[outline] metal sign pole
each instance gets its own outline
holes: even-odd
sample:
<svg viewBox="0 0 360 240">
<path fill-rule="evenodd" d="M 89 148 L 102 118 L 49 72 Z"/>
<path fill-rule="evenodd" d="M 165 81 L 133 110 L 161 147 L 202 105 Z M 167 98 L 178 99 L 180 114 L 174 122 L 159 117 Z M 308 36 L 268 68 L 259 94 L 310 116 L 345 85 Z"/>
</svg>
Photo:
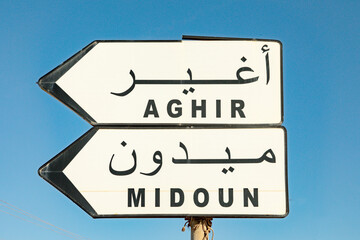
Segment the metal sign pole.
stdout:
<svg viewBox="0 0 360 240">
<path fill-rule="evenodd" d="M 185 226 L 187 226 L 191 228 L 191 240 L 208 240 L 210 231 L 212 231 L 212 240 L 213 240 L 214 236 L 214 232 L 212 228 L 211 229 L 212 223 L 212 218 L 200 217 L 188 217 L 184 219 L 187 221 L 184 226 L 182 230 L 183 231 L 185 231 Z"/>
</svg>

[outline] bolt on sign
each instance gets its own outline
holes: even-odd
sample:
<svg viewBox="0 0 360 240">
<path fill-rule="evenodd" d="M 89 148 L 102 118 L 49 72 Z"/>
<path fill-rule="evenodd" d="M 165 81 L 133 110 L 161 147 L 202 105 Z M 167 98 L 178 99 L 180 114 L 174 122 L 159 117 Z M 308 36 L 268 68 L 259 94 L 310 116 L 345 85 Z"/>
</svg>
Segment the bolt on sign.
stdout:
<svg viewBox="0 0 360 240">
<path fill-rule="evenodd" d="M 259 217 L 278 218 L 287 216 L 289 209 L 287 182 L 287 144 L 285 127 L 281 126 L 283 118 L 282 67 L 282 46 L 279 41 L 265 40 L 193 37 L 185 36 L 182 41 L 95 41 L 37 81 L 40 87 L 69 107 L 94 127 L 41 167 L 38 172 L 40 176 L 64 194 L 94 218 L 167 217 L 207 216 L 212 217 Z"/>
<path fill-rule="evenodd" d="M 41 78 L 38 82 L 39 86 L 72 109 L 92 125 L 131 125 L 135 124 L 148 125 L 168 124 L 173 125 L 181 124 L 190 125 L 204 124 L 261 125 L 281 125 L 283 118 L 282 73 L 282 46 L 279 41 L 271 40 L 237 39 L 219 39 L 213 40 L 151 41 L 94 41 L 65 62 Z"/>
</svg>

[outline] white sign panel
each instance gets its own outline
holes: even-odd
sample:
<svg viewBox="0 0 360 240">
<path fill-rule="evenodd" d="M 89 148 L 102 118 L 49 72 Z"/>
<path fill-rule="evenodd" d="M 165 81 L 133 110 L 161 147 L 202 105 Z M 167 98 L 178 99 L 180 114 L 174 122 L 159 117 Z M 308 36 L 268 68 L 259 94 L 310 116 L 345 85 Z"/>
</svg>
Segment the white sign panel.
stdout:
<svg viewBox="0 0 360 240">
<path fill-rule="evenodd" d="M 172 128 L 166 129 L 141 129 L 101 128 L 95 127 L 39 169 L 39 174 L 45 179 L 65 194 L 93 217 L 174 217 L 197 216 L 226 217 L 285 217 L 288 213 L 286 138 L 285 127 L 275 128 L 189 129 Z"/>
<path fill-rule="evenodd" d="M 201 124 L 264 125 L 281 125 L 283 119 L 282 88 L 282 46 L 279 41 L 269 40 L 261 40 L 217 39 L 219 40 L 175 41 L 95 41 L 58 67 L 40 79 L 38 83 L 45 90 L 68 106 L 93 125 L 164 124 L 176 125 L 183 124 L 187 125 Z"/>
</svg>

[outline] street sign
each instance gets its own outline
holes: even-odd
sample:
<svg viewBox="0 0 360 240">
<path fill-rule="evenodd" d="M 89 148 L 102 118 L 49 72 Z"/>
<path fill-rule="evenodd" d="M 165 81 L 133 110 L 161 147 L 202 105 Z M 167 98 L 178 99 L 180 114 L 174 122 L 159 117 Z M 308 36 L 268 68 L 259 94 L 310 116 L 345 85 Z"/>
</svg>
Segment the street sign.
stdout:
<svg viewBox="0 0 360 240">
<path fill-rule="evenodd" d="M 279 41 L 271 40 L 208 38 L 198 38 L 184 37 L 182 41 L 94 41 L 65 62 L 41 78 L 38 83 L 40 87 L 72 109 L 92 125 L 157 125 L 161 124 L 174 125 L 198 125 L 202 124 L 219 125 L 268 125 L 281 125 L 283 118 L 282 71 L 282 46 Z"/>
<path fill-rule="evenodd" d="M 174 217 L 197 216 L 224 217 L 285 217 L 288 213 L 286 131 L 284 127 L 267 128 L 124 128 L 94 127 L 39 169 L 39 175 L 63 193 L 94 218 L 113 217 Z"/>
</svg>

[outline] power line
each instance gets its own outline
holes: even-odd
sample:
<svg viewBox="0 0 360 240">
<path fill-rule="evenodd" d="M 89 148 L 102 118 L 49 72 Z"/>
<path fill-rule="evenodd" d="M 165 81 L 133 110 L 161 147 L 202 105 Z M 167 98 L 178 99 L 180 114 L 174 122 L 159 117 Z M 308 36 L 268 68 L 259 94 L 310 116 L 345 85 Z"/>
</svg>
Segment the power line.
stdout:
<svg viewBox="0 0 360 240">
<path fill-rule="evenodd" d="M 67 237 L 69 237 L 69 236 L 63 233 L 47 227 L 37 223 L 18 216 L 9 212 L 2 210 L 0 210 L 0 212 L 2 212 L 12 216 L 26 222 L 36 225 L 41 227 L 52 231 L 58 233 Z M 71 238 L 73 238 L 72 236 Z M 76 237 L 75 239 L 77 239 Z"/>
<path fill-rule="evenodd" d="M 21 214 L 29 217 L 44 224 L 48 225 L 61 231 L 69 235 L 72 235 L 72 238 L 90 240 L 89 238 L 84 237 L 80 235 L 66 230 L 62 228 L 56 226 L 34 215 L 7 202 L 0 199 L 0 201 L 6 204 L 6 205 L 0 203 L 0 205 L 1 205 L 13 211 L 17 212 Z M 1 211 L 16 217 L 22 220 L 26 221 L 53 231 L 61 234 L 64 235 L 64 234 L 58 231 L 56 231 L 50 228 L 46 227 L 43 226 L 28 220 L 22 218 L 12 214 L 5 211 Z"/>
</svg>

